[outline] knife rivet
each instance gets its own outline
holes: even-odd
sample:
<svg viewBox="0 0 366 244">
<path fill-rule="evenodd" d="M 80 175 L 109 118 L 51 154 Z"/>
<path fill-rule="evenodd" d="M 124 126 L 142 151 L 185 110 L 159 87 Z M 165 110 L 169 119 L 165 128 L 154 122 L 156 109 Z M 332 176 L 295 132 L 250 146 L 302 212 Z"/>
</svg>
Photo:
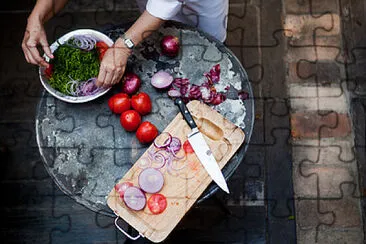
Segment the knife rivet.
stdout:
<svg viewBox="0 0 366 244">
<path fill-rule="evenodd" d="M 188 110 L 183 111 L 187 114 L 188 112 Z"/>
</svg>

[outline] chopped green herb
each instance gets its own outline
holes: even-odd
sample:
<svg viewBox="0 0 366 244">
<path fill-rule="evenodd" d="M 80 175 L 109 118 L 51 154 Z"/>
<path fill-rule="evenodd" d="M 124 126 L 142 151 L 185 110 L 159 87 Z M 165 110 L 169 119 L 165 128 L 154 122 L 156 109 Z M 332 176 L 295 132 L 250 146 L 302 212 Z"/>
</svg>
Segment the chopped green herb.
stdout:
<svg viewBox="0 0 366 244">
<path fill-rule="evenodd" d="M 49 80 L 49 84 L 55 89 L 65 94 L 69 94 L 68 91 L 68 83 L 71 79 L 79 81 L 85 81 L 93 77 L 97 77 L 99 71 L 99 67 L 100 63 L 97 50 L 85 51 L 78 48 L 73 47 L 66 45 L 60 45 L 54 53 L 54 58 L 51 62 L 54 66 L 54 72 Z"/>
</svg>

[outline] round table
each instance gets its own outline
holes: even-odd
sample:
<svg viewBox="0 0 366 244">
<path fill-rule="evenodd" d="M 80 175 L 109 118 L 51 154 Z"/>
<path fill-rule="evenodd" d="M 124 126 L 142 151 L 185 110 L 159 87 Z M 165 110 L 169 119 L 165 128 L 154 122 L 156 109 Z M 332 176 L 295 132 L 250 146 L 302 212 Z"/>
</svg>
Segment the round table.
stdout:
<svg viewBox="0 0 366 244">
<path fill-rule="evenodd" d="M 58 100 L 45 91 L 41 96 L 36 115 L 36 125 L 37 141 L 42 159 L 47 170 L 50 175 L 61 190 L 79 203 L 94 211 L 110 216 L 116 216 L 106 205 L 106 197 L 117 181 L 122 177 L 145 150 L 149 146 L 140 144 L 137 140 L 134 133 L 126 132 L 120 125 L 119 116 L 111 113 L 108 107 L 108 100 L 112 95 L 121 91 L 120 85 L 116 85 L 112 90 L 102 97 L 90 102 L 81 104 L 69 104 Z M 223 174 L 227 180 L 232 175 L 243 159 L 249 143 L 254 123 L 254 102 L 251 86 L 246 73 L 243 67 L 233 53 L 221 43 L 194 28 L 170 21 L 138 45 L 129 60 L 127 69 L 138 74 L 143 82 L 140 90 L 149 94 L 153 103 L 153 110 L 151 114 L 144 116 L 143 120 L 151 121 L 161 132 L 179 112 L 165 91 L 159 91 L 152 87 L 150 83 L 151 76 L 159 70 L 169 71 L 175 77 L 187 78 L 192 82 L 197 84 L 202 83 L 205 78 L 203 74 L 211 69 L 215 64 L 220 64 L 221 70 L 220 82 L 215 86 L 217 90 L 225 92 L 227 96 L 227 100 L 214 108 L 228 119 L 242 128 L 246 134 L 245 142 L 234 156 L 223 169 Z M 179 56 L 175 58 L 169 58 L 160 54 L 159 39 L 168 34 L 178 36 L 181 42 L 181 48 Z M 108 35 L 114 40 L 124 32 L 124 27 L 114 27 L 104 31 Z M 214 184 L 210 184 L 197 202 L 202 201 L 212 195 L 219 188 Z M 239 94 L 247 94 L 247 99 L 241 99 Z"/>
</svg>

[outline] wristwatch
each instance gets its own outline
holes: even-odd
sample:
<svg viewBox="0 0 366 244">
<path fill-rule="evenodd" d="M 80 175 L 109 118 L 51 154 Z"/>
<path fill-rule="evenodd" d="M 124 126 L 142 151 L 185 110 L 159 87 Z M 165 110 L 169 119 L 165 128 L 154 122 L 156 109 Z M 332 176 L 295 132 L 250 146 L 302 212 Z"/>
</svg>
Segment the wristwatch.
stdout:
<svg viewBox="0 0 366 244">
<path fill-rule="evenodd" d="M 123 34 L 120 38 L 122 39 L 127 48 L 132 49 L 133 49 L 135 45 L 131 39 L 127 38 L 125 34 Z"/>
</svg>

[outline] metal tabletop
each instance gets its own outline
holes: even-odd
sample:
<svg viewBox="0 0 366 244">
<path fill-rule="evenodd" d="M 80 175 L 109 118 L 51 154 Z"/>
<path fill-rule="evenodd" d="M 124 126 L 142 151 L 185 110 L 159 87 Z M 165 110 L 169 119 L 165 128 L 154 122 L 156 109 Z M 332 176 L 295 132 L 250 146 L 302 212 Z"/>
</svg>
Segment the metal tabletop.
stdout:
<svg viewBox="0 0 366 244">
<path fill-rule="evenodd" d="M 112 95 L 121 91 L 120 85 L 116 85 L 110 92 L 94 101 L 81 104 L 70 104 L 60 101 L 44 91 L 40 99 L 37 111 L 36 122 L 37 143 L 46 169 L 61 190 L 79 203 L 94 211 L 110 216 L 116 216 L 106 205 L 106 197 L 117 181 L 123 176 L 146 149 L 149 145 L 142 145 L 137 140 L 134 133 L 126 132 L 120 125 L 119 116 L 111 113 L 108 107 L 108 100 Z M 245 142 L 236 154 L 227 164 L 223 170 L 225 178 L 229 179 L 243 159 L 247 149 L 253 129 L 254 117 L 254 101 L 251 87 L 246 72 L 238 60 L 228 48 L 208 35 L 190 27 L 176 23 L 169 22 L 138 45 L 129 60 L 127 69 L 139 75 L 142 81 L 141 91 L 148 93 L 152 99 L 153 105 L 152 113 L 142 118 L 155 124 L 161 132 L 179 112 L 165 91 L 159 91 L 152 87 L 150 83 L 151 76 L 160 69 L 170 71 L 174 77 L 189 78 L 191 82 L 200 83 L 206 78 L 202 75 L 219 62 L 221 68 L 220 82 L 215 88 L 223 91 L 229 87 L 227 94 L 227 100 L 214 108 L 228 119 L 242 128 L 246 135 Z M 178 58 L 170 58 L 160 55 L 159 41 L 164 34 L 177 35 L 181 42 L 181 50 Z M 115 40 L 124 31 L 124 27 L 114 27 L 104 31 L 108 35 Z M 197 201 L 198 203 L 211 196 L 218 188 L 215 184 L 211 184 Z M 241 92 L 248 93 L 248 98 L 243 100 L 237 95 Z"/>
</svg>

